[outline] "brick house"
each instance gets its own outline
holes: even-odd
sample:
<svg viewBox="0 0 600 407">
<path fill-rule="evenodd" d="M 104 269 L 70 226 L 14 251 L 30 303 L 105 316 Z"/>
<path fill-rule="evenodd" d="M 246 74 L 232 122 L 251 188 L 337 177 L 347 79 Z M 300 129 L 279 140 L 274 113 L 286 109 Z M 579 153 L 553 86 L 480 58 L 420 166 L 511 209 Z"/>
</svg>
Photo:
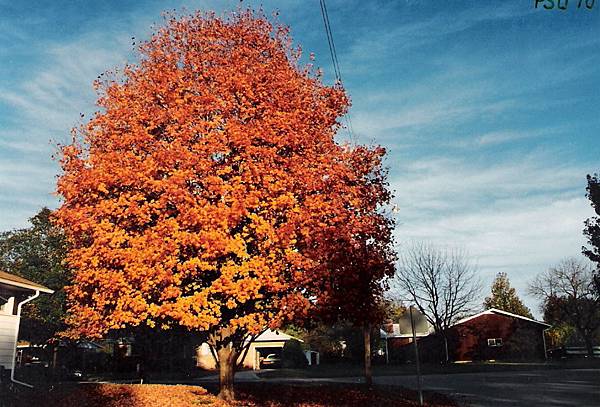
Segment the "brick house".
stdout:
<svg viewBox="0 0 600 407">
<path fill-rule="evenodd" d="M 492 308 L 460 320 L 451 326 L 447 331 L 449 355 L 451 361 L 473 361 L 490 360 L 523 361 L 541 360 L 546 358 L 546 347 L 544 331 L 550 328 L 549 324 L 505 311 Z M 417 336 L 420 356 L 424 362 L 438 362 L 444 359 L 441 338 L 433 332 L 427 335 Z M 412 341 L 408 335 L 388 338 L 390 355 L 397 355 L 393 359 L 400 361 L 412 360 L 413 354 L 409 345 Z"/>
<path fill-rule="evenodd" d="M 540 360 L 546 358 L 546 348 L 544 331 L 551 327 L 549 324 L 505 311 L 497 309 L 490 309 L 458 321 L 450 328 L 448 336 L 452 359 L 456 361 L 483 360 Z"/>
</svg>

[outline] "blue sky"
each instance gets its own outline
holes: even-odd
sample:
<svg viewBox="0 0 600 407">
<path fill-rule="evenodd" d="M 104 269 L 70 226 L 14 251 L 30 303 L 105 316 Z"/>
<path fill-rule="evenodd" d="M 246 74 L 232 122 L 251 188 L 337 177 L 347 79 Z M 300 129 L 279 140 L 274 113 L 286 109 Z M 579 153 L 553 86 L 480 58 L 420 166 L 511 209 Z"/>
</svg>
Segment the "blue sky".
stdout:
<svg viewBox="0 0 600 407">
<path fill-rule="evenodd" d="M 585 174 L 600 170 L 600 3 L 592 10 L 576 9 L 577 1 L 571 0 L 568 11 L 534 9 L 535 1 L 382 1 L 328 0 L 328 7 L 345 86 L 353 101 L 351 118 L 358 141 L 387 146 L 391 185 L 399 208 L 396 234 L 399 245 L 414 239 L 464 247 L 474 257 L 486 287 L 498 271 L 505 271 L 529 306 L 537 310 L 537 303 L 524 292 L 533 276 L 566 256 L 578 255 L 583 242 L 582 221 L 593 214 L 584 196 Z M 131 38 L 146 39 L 162 10 L 185 8 L 222 11 L 237 8 L 239 1 L 38 1 L 20 2 L 0 0 L 0 231 L 22 227 L 42 206 L 57 207 L 58 200 L 53 193 L 58 166 L 52 159 L 54 142 L 68 142 L 70 128 L 81 122 L 80 114 L 94 111 L 95 96 L 90 84 L 103 71 L 135 60 Z M 330 84 L 332 71 L 318 0 L 246 2 L 242 4 L 280 11 L 280 20 L 291 26 L 294 38 L 307 53 L 313 51 Z"/>
</svg>

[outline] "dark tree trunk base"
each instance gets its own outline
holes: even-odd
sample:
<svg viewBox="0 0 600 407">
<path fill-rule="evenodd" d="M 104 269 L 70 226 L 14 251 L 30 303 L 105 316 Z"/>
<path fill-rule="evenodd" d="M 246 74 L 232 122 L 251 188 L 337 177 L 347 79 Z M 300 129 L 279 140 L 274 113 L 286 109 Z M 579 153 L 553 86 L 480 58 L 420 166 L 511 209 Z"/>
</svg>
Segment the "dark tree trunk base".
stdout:
<svg viewBox="0 0 600 407">
<path fill-rule="evenodd" d="M 220 399 L 226 401 L 234 401 L 235 399 L 235 394 L 233 388 L 229 389 L 230 388 L 221 388 L 221 389 L 217 396 Z"/>
<path fill-rule="evenodd" d="M 234 384 L 235 366 L 237 354 L 234 350 L 229 347 L 224 347 L 217 350 L 217 352 L 219 359 L 218 366 L 219 364 L 219 378 L 220 390 L 217 397 L 226 401 L 231 401 L 235 400 Z"/>
</svg>

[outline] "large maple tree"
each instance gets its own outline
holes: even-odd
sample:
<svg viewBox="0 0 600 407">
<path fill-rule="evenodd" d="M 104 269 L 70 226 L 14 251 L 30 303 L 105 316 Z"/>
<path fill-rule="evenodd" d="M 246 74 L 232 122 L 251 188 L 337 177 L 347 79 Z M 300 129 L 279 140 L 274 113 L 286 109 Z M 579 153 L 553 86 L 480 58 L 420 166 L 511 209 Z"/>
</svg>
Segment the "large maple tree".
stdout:
<svg viewBox="0 0 600 407">
<path fill-rule="evenodd" d="M 163 330 L 175 325 L 206 334 L 218 357 L 222 398 L 233 398 L 234 369 L 251 339 L 268 327 L 275 328 L 292 319 L 306 317 L 340 296 L 336 290 L 373 279 L 347 279 L 345 267 L 330 267 L 337 253 L 350 245 L 359 250 L 361 240 L 372 245 L 382 227 L 377 207 L 390 199 L 381 165 L 383 149 L 340 145 L 335 139 L 340 117 L 348 110 L 348 99 L 341 85 L 326 86 L 311 65 L 302 65 L 300 48 L 294 47 L 287 28 L 274 24 L 261 14 L 244 9 L 223 17 L 207 13 L 168 17 L 165 25 L 140 46 L 140 61 L 96 82 L 100 109 L 88 123 L 74 131 L 73 143 L 62 147 L 61 170 L 57 188 L 64 201 L 55 216 L 71 244 L 67 261 L 73 272 L 73 284 L 69 289 L 71 335 L 99 337 L 111 330 L 145 324 Z"/>
</svg>

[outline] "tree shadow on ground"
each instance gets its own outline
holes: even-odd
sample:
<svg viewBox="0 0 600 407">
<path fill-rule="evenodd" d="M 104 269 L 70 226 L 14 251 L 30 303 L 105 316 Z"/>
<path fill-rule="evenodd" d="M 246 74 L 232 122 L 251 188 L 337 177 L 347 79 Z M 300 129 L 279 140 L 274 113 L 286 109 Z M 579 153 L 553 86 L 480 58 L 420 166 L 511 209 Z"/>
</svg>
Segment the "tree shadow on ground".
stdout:
<svg viewBox="0 0 600 407">
<path fill-rule="evenodd" d="M 329 383 L 317 384 L 313 383 L 301 384 L 259 383 L 244 383 L 236 386 L 237 398 L 253 405 L 270 407 L 291 406 L 304 406 L 308 407 L 327 406 L 348 406 L 352 407 L 365 406 L 418 406 L 417 392 L 395 386 L 376 386 L 369 388 L 361 384 L 351 384 Z M 456 406 L 455 402 L 446 396 L 436 393 L 426 392 L 425 397 L 426 405 L 441 407 Z"/>
</svg>

